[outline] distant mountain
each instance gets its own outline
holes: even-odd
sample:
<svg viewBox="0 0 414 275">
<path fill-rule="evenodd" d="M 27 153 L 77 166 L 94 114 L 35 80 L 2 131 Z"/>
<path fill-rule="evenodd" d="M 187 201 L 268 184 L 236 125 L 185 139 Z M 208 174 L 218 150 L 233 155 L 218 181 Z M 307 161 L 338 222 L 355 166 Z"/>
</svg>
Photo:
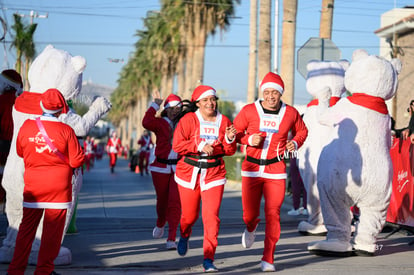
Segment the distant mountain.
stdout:
<svg viewBox="0 0 414 275">
<path fill-rule="evenodd" d="M 88 105 L 90 105 L 90 104 L 96 96 L 101 96 L 105 97 L 109 100 L 112 93 L 115 89 L 111 87 L 106 86 L 94 83 L 90 81 L 83 81 L 82 85 L 82 89 L 80 95 L 74 100 L 76 101 L 80 101 Z"/>
</svg>

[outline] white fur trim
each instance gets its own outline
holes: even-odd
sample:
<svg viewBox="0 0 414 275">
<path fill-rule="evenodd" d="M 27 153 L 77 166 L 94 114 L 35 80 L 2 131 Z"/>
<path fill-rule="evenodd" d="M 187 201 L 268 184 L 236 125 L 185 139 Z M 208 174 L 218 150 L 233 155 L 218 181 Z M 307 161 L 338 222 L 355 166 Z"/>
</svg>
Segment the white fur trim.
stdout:
<svg viewBox="0 0 414 275">
<path fill-rule="evenodd" d="M 56 112 L 62 111 L 63 108 L 61 108 L 56 110 L 52 110 L 46 109 L 43 105 L 41 100 L 40 103 L 41 109 L 42 109 L 44 113 L 53 114 L 58 113 Z"/>
<path fill-rule="evenodd" d="M 276 90 L 281 94 L 283 94 L 284 90 L 279 84 L 272 82 L 268 82 L 261 85 L 261 91 L 262 93 L 265 89 L 269 88 L 272 88 Z"/>
<path fill-rule="evenodd" d="M 198 101 L 202 99 L 212 95 L 216 96 L 216 94 L 215 90 L 211 89 L 207 90 L 204 92 L 198 97 L 196 101 Z"/>
<path fill-rule="evenodd" d="M 172 101 L 168 102 L 164 107 L 164 109 L 171 107 L 180 106 L 181 104 L 181 102 L 179 101 Z"/>
</svg>

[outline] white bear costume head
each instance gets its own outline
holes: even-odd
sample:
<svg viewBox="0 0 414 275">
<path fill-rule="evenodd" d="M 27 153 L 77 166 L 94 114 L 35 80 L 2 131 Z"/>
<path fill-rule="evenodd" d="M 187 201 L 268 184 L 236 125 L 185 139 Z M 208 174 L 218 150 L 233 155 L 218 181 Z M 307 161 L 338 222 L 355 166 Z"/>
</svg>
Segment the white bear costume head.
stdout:
<svg viewBox="0 0 414 275">
<path fill-rule="evenodd" d="M 29 69 L 28 78 L 30 85 L 30 92 L 42 93 L 51 88 L 56 88 L 62 93 L 66 100 L 72 99 L 80 93 L 82 82 L 82 74 L 86 67 L 86 59 L 80 56 L 71 56 L 68 52 L 54 48 L 52 45 L 48 45 L 36 59 L 34 60 Z"/>
<path fill-rule="evenodd" d="M 319 61 L 311 60 L 307 65 L 307 69 L 308 71 L 306 83 L 306 88 L 309 94 L 316 98 L 317 93 L 326 87 L 330 89 L 332 96 L 336 97 L 340 97 L 345 92 L 344 81 L 345 70 L 349 67 L 349 63 L 347 60 L 333 61 Z"/>
<path fill-rule="evenodd" d="M 345 80 L 345 85 L 348 91 L 352 93 L 364 93 L 373 96 L 382 98 L 386 100 L 390 99 L 396 92 L 398 80 L 397 77 L 401 69 L 401 62 L 397 59 L 393 59 L 390 61 L 375 55 L 370 55 L 364 50 L 355 50 L 353 54 L 352 66 L 346 71 Z"/>
</svg>

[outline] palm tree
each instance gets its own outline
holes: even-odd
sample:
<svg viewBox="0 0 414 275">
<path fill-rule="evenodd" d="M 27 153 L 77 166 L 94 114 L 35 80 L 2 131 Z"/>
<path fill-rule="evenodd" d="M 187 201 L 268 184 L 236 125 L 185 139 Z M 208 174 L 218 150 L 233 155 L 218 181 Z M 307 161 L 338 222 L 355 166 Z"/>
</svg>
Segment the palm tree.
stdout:
<svg viewBox="0 0 414 275">
<path fill-rule="evenodd" d="M 295 58 L 295 42 L 296 26 L 297 4 L 297 0 L 283 0 L 283 14 L 282 37 L 281 64 L 281 75 L 284 81 L 285 86 L 283 98 L 284 102 L 288 104 L 293 104 L 294 80 Z"/>
<path fill-rule="evenodd" d="M 259 24 L 259 31 L 258 52 L 258 79 L 261 80 L 271 69 L 271 9 L 271 0 L 261 0 L 260 2 L 259 15 L 260 13 Z"/>
<path fill-rule="evenodd" d="M 25 25 L 22 21 L 21 17 L 17 14 L 13 14 L 14 19 L 14 23 L 11 28 L 14 30 L 15 34 L 14 38 L 11 44 L 11 47 L 16 49 L 16 62 L 15 67 L 16 71 L 20 73 L 25 81 L 27 89 L 27 74 L 29 65 L 33 58 L 35 54 L 35 45 L 33 39 L 34 33 L 37 27 L 37 24 L 33 24 Z M 26 73 L 22 74 L 23 59 L 25 59 L 26 69 Z"/>
<path fill-rule="evenodd" d="M 322 38 L 327 39 L 331 39 L 332 35 L 332 22 L 333 18 L 334 0 L 322 0 L 322 5 L 320 23 L 320 33 L 319 37 Z"/>
<path fill-rule="evenodd" d="M 257 0 L 250 0 L 250 31 L 249 60 L 248 78 L 247 97 L 247 102 L 250 103 L 256 100 L 256 84 L 257 54 Z"/>
</svg>

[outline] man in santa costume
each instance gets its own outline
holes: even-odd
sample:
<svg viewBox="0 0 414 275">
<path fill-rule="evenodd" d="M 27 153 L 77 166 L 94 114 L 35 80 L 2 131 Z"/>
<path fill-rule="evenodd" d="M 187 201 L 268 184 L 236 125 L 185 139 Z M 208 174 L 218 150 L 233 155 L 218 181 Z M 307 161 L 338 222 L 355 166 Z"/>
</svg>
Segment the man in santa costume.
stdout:
<svg viewBox="0 0 414 275">
<path fill-rule="evenodd" d="M 150 151 L 153 145 L 149 131 L 145 130 L 144 131 L 144 132 L 140 139 L 137 142 L 140 147 L 139 152 L 139 167 L 141 176 L 143 176 L 144 170 L 148 176 L 148 168 L 150 155 Z"/>
<path fill-rule="evenodd" d="M 117 135 L 116 131 L 113 131 L 110 138 L 109 138 L 106 146 L 106 150 L 109 156 L 109 163 L 111 171 L 111 173 L 114 173 L 114 169 L 116 165 L 117 157 L 117 155 L 122 146 L 121 144 L 121 140 L 117 137 Z"/>
<path fill-rule="evenodd" d="M 209 86 L 200 85 L 193 92 L 190 105 L 188 108 L 189 112 L 180 119 L 174 132 L 173 145 L 173 150 L 183 156 L 177 164 L 175 176 L 180 196 L 182 213 L 180 223 L 180 232 L 181 236 L 177 248 L 178 255 L 185 256 L 189 247 L 189 241 L 192 231 L 192 227 L 199 217 L 200 203 L 202 207 L 201 211 L 204 231 L 204 239 L 203 244 L 204 256 L 203 267 L 205 272 L 217 272 L 218 270 L 213 264 L 216 248 L 218 244 L 217 240 L 220 222 L 219 214 L 224 188 L 226 171 L 223 156 L 235 154 L 236 148 L 236 130 L 227 117 L 217 111 L 217 98 L 215 89 Z"/>
<path fill-rule="evenodd" d="M 178 119 L 176 119 L 181 112 L 182 108 L 181 98 L 174 94 L 170 94 L 165 100 L 161 114 L 157 117 L 157 112 L 163 102 L 158 91 L 153 93 L 153 101 L 144 116 L 142 123 L 144 128 L 155 133 L 156 138 L 155 155 L 155 160 L 151 163 L 149 167 L 152 177 L 157 199 L 156 205 L 157 217 L 156 225 L 153 230 L 153 238 L 162 238 L 164 232 L 164 228 L 167 221 L 169 227 L 166 247 L 169 251 L 176 249 L 176 235 L 181 213 L 181 207 L 177 184 L 174 178 L 174 174 L 179 155 L 172 149 L 172 143 L 173 133 Z"/>
<path fill-rule="evenodd" d="M 1 182 L 3 175 L 4 168 L 10 149 L 13 133 L 13 125 L 12 110 L 17 96 L 22 93 L 23 89 L 23 84 L 22 79 L 19 73 L 12 69 L 8 69 L 3 71 L 0 75 L 0 182 Z M 4 189 L 0 185 L 0 202 L 5 198 L 5 193 Z"/>
<path fill-rule="evenodd" d="M 274 263 L 274 256 L 275 246 L 280 236 L 280 211 L 284 198 L 287 177 L 285 159 L 288 155 L 284 151 L 293 152 L 299 148 L 306 139 L 308 131 L 300 115 L 296 109 L 284 103 L 280 100 L 284 90 L 284 83 L 279 75 L 269 72 L 263 79 L 259 88 L 263 94 L 263 98 L 245 106 L 234 119 L 234 125 L 238 132 L 237 141 L 246 146 L 246 157 L 242 165 L 242 191 L 243 219 L 246 225 L 246 229 L 242 235 L 242 246 L 249 249 L 254 243 L 256 229 L 259 222 L 261 199 L 264 195 L 265 203 L 264 209 L 266 222 L 264 248 L 261 264 L 262 271 L 275 271 Z M 292 139 L 288 140 L 289 130 L 292 134 Z"/>
<path fill-rule="evenodd" d="M 68 107 L 62 94 L 56 89 L 50 89 L 41 96 L 40 105 L 43 111 L 43 115 L 35 119 L 33 118 L 26 120 L 19 130 L 16 145 L 17 154 L 23 158 L 25 167 L 24 176 L 23 207 L 23 218 L 19 227 L 14 254 L 8 269 L 8 275 L 23 275 L 27 266 L 32 244 L 35 238 L 36 230 L 44 214 L 42 237 L 35 274 L 54 274 L 54 261 L 59 252 L 64 231 L 67 210 L 72 204 L 72 177 L 74 169 L 80 167 L 84 160 L 84 154 L 73 129 L 69 126 L 59 121 L 58 118 L 61 113 L 67 113 Z"/>
</svg>

